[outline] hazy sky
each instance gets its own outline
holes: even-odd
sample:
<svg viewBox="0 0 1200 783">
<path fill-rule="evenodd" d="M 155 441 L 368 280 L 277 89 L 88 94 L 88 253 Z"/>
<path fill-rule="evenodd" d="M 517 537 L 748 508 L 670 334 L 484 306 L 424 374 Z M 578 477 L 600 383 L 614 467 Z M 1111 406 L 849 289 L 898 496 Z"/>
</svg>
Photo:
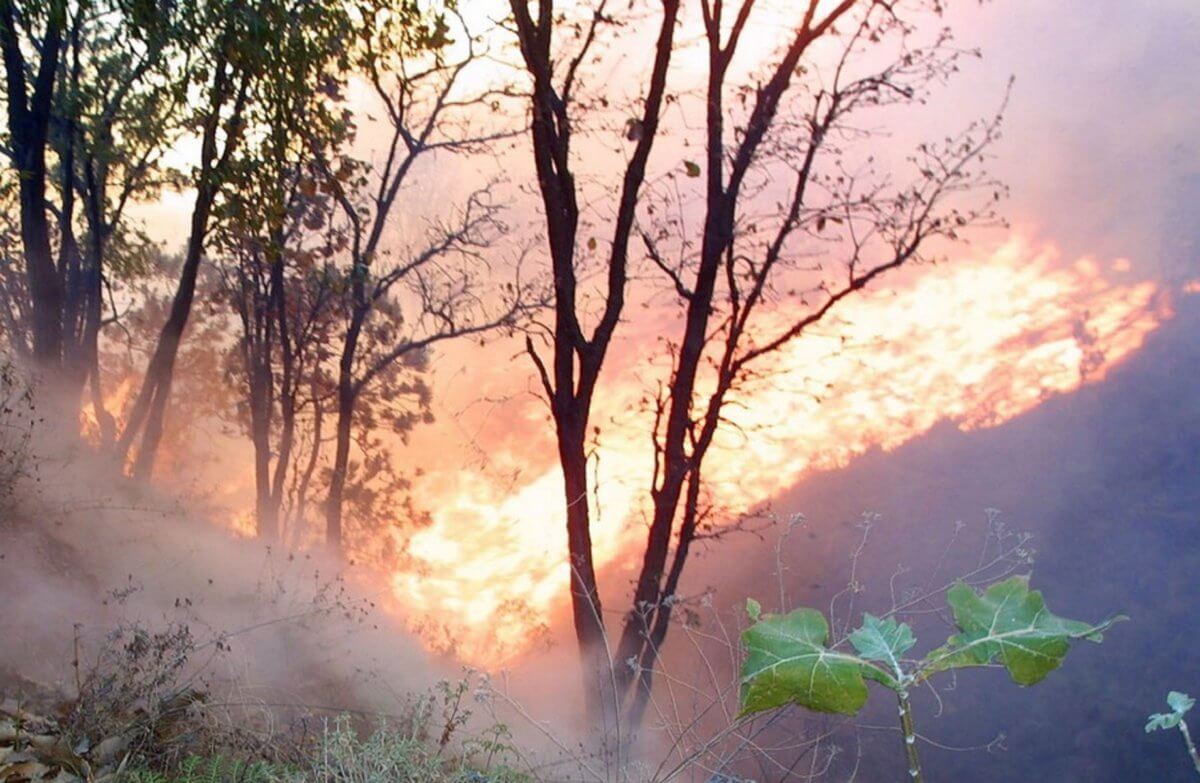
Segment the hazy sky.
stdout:
<svg viewBox="0 0 1200 783">
<path fill-rule="evenodd" d="M 1015 220 L 1032 225 L 1070 250 L 1131 256 L 1141 263 L 1180 272 L 1189 261 L 1194 264 L 1198 229 L 1192 206 L 1200 192 L 1200 5 L 1190 0 L 1156 0 L 1134 3 L 1117 0 L 1014 0 L 1010 2 L 962 3 L 961 40 L 982 45 L 986 56 L 979 77 L 961 80 L 954 91 L 967 105 L 988 94 L 974 85 L 990 83 L 995 90 L 1009 73 L 1016 76 L 1006 141 L 1000 149 L 1000 166 L 1014 193 L 1011 213 Z"/>
</svg>

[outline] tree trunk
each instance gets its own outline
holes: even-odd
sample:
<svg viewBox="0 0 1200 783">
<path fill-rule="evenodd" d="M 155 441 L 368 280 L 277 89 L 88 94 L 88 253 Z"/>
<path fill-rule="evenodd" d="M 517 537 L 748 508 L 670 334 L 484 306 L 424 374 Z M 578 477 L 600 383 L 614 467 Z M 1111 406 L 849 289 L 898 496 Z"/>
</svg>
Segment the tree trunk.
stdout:
<svg viewBox="0 0 1200 783">
<path fill-rule="evenodd" d="M 223 149 L 218 158 L 218 134 L 222 124 L 222 111 L 231 95 L 231 75 L 227 69 L 226 52 L 223 47 L 216 55 L 216 62 L 212 71 L 212 92 L 209 98 L 208 115 L 204 120 L 196 194 L 184 262 L 168 318 L 161 331 L 156 349 L 118 445 L 118 453 L 124 461 L 139 430 L 142 436 L 132 474 L 137 478 L 148 481 L 152 473 L 163 433 L 165 413 L 170 394 L 179 347 L 189 318 L 213 205 L 218 191 L 220 172 L 216 171 L 229 157 L 238 141 L 248 84 L 243 81 L 225 124 L 226 136 Z"/>
<path fill-rule="evenodd" d="M 348 375 L 343 374 L 339 382 L 337 411 L 335 456 L 326 503 L 326 543 L 331 551 L 341 554 L 343 545 L 343 500 L 348 468 L 349 454 L 351 444 L 352 420 L 355 402 L 355 395 Z"/>
<path fill-rule="evenodd" d="M 319 461 L 323 434 L 324 413 L 315 375 L 311 380 L 311 389 L 313 409 L 312 434 L 312 445 L 303 472 L 298 476 L 294 492 L 295 504 L 289 515 L 291 534 L 289 548 L 293 548 L 298 544 L 307 514 L 309 489 Z"/>
<path fill-rule="evenodd" d="M 19 27 L 11 0 L 0 0 L 0 39 L 6 76 L 10 143 L 13 163 L 18 175 L 22 246 L 32 310 L 33 359 L 47 382 L 56 385 L 62 358 L 62 323 L 63 291 L 52 253 L 46 202 L 46 149 L 65 20 L 65 7 L 62 1 L 51 3 L 48 9 L 45 33 L 40 44 L 41 56 L 32 84 L 32 95 L 28 94 L 26 65 L 18 35 Z"/>
<path fill-rule="evenodd" d="M 117 436 L 115 420 L 107 409 L 103 394 L 103 381 L 99 359 L 98 342 L 103 312 L 103 262 L 106 242 L 109 232 L 103 217 L 102 195 L 107 177 L 97 175 L 94 160 L 85 164 L 86 180 L 85 214 L 88 222 L 89 242 L 82 277 L 85 307 L 80 349 L 82 360 L 86 365 L 91 393 L 91 400 L 99 431 L 99 450 L 103 452 L 113 448 Z"/>
<path fill-rule="evenodd" d="M 287 303 L 282 249 L 284 241 L 281 231 L 276 231 L 272 239 L 276 256 L 272 264 L 270 289 L 273 306 L 267 316 L 269 321 L 273 317 L 280 351 L 281 375 L 281 388 L 278 394 L 281 418 L 281 428 L 278 454 L 270 491 L 278 528 L 278 518 L 283 505 L 284 488 L 292 460 L 295 434 L 296 400 L 298 392 L 294 354 L 289 323 L 287 317 Z"/>
<path fill-rule="evenodd" d="M 631 726 L 641 725 L 653 685 L 653 674 L 660 650 L 668 631 L 677 590 L 699 523 L 700 472 L 698 465 L 689 475 L 683 520 L 672 560 L 672 565 L 661 593 L 661 598 L 653 614 L 653 622 L 642 625 L 647 634 L 638 660 L 636 682 L 632 683 L 633 690 L 629 695 L 628 720 Z"/>
<path fill-rule="evenodd" d="M 173 381 L 175 364 L 192 305 L 214 192 L 210 183 L 203 183 L 197 198 L 186 256 L 168 318 L 161 331 L 155 352 L 148 367 L 139 396 L 131 412 L 126 430 L 121 439 L 120 453 L 127 454 L 138 429 L 142 429 L 142 435 L 132 473 L 136 479 L 147 480 L 151 477 L 164 429 L 165 413 Z"/>
<path fill-rule="evenodd" d="M 256 503 L 256 533 L 259 538 L 270 541 L 277 537 L 277 509 L 273 503 L 271 472 L 271 424 L 273 403 L 271 397 L 271 370 L 262 354 L 267 346 L 260 345 L 247 352 L 252 356 L 252 367 L 248 368 L 250 377 L 250 402 L 251 436 L 254 452 Z"/>
<path fill-rule="evenodd" d="M 600 677 L 600 692 L 608 691 L 609 665 L 601 602 L 598 590 L 591 544 L 586 452 L 584 431 L 575 421 L 565 420 L 559 426 L 558 438 L 560 462 L 564 479 L 565 501 L 573 624 L 581 652 L 590 669 L 587 678 Z"/>
</svg>

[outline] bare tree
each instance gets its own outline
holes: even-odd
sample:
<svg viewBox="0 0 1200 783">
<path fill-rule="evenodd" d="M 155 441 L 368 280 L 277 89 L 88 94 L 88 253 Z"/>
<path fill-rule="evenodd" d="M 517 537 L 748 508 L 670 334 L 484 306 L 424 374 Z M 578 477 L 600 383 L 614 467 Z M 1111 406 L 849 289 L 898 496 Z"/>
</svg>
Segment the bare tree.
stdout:
<svg viewBox="0 0 1200 783">
<path fill-rule="evenodd" d="M 327 545 L 336 551 L 343 547 L 343 510 L 360 400 L 369 387 L 420 363 L 429 348 L 446 341 L 512 327 L 531 303 L 531 288 L 519 278 L 502 288 L 484 281 L 490 270 L 487 250 L 506 230 L 489 187 L 475 192 L 449 217 L 430 223 L 425 237 L 406 248 L 387 247 L 383 239 L 401 195 L 415 178 L 414 169 L 421 159 L 487 150 L 489 145 L 513 134 L 504 128 L 477 127 L 483 109 L 506 93 L 488 88 L 464 95 L 461 77 L 482 58 L 481 38 L 472 33 L 462 17 L 452 12 L 427 14 L 406 2 L 389 14 L 378 13 L 370 3 L 362 7 L 361 67 L 384 114 L 387 134 L 381 163 L 372 167 L 343 158 L 337 165 L 321 153 L 316 155 L 339 210 L 348 245 L 343 280 L 345 320 L 336 376 L 334 452 L 325 505 Z"/>
<path fill-rule="evenodd" d="M 707 70 L 698 106 L 703 115 L 703 157 L 639 191 L 621 191 L 604 314 L 620 313 L 629 279 L 626 245 L 632 232 L 683 311 L 682 335 L 669 343 L 671 377 L 655 397 L 654 468 L 650 489 L 651 521 L 631 605 L 612 653 L 614 699 L 636 727 L 649 696 L 656 655 L 667 633 L 685 563 L 707 519 L 702 466 L 718 432 L 729 426 L 727 407 L 774 353 L 806 333 L 847 299 L 893 270 L 929 257 L 935 241 L 991 219 L 994 183 L 979 170 L 983 151 L 998 135 L 999 117 L 970 127 L 941 144 L 920 146 L 910 160 L 916 172 L 912 181 L 900 181 L 870 155 L 871 134 L 859 124 L 865 110 L 921 103 L 930 87 L 951 75 L 963 55 L 944 32 L 926 46 L 914 46 L 914 18 L 943 11 L 940 3 L 848 0 L 828 5 L 808 1 L 787 12 L 792 21 L 781 47 L 754 67 L 755 51 L 734 62 L 760 9 L 755 0 L 698 2 Z M 562 58 L 563 89 L 552 86 L 547 48 L 554 19 L 550 2 L 539 4 L 540 28 L 526 3 L 513 2 L 517 30 L 535 87 L 533 146 L 547 218 L 556 290 L 554 381 L 530 345 L 552 404 L 565 466 L 573 601 L 594 626 L 578 633 L 585 650 L 605 634 L 598 601 L 578 584 L 588 580 L 594 593 L 588 536 L 572 527 L 586 522 L 587 475 L 582 445 L 599 364 L 612 333 L 602 319 L 595 339 L 582 339 L 574 293 L 579 239 L 564 227 L 578 224 L 569 148 L 561 141 L 592 107 L 570 100 L 581 59 Z M 669 55 L 677 10 L 665 1 L 659 55 L 646 78 L 646 111 L 662 96 L 660 62 Z M 659 130 L 645 117 L 626 128 L 640 149 Z M 612 22 L 600 2 L 582 50 L 593 40 L 596 26 Z M 981 201 L 956 207 L 956 196 L 982 192 Z M 752 82 L 733 77 L 739 68 L 752 68 Z M 679 178 L 701 185 L 694 198 Z M 824 56 L 813 54 L 818 41 L 828 41 Z M 778 314 L 793 313 L 780 328 Z"/>
<path fill-rule="evenodd" d="M 579 291 L 581 207 L 573 147 L 579 116 L 598 104 L 577 97 L 581 69 L 591 56 L 601 28 L 614 22 L 605 0 L 590 4 L 593 13 L 559 44 L 561 21 L 554 0 L 511 0 L 515 31 L 531 85 L 530 100 L 532 149 L 545 216 L 553 285 L 553 325 L 549 328 L 552 356 L 547 363 L 530 338 L 525 348 L 536 366 L 554 421 L 564 485 L 574 629 L 588 670 L 585 677 L 593 715 L 604 705 L 596 697 L 592 678 L 606 660 L 607 645 L 591 541 L 591 516 L 589 512 L 588 445 L 592 407 L 602 367 L 624 309 L 629 275 L 629 248 L 636 222 L 636 211 L 667 95 L 667 79 L 680 11 L 680 0 L 662 0 L 652 64 L 641 106 L 627 128 L 635 148 L 623 164 L 617 211 L 611 225 L 598 319 L 587 326 Z"/>
</svg>

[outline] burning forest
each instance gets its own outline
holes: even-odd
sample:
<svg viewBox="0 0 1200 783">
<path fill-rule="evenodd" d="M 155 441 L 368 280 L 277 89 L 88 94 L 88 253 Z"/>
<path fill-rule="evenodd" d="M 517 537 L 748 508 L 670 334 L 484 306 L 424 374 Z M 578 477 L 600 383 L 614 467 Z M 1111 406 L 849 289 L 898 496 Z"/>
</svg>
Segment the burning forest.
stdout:
<svg viewBox="0 0 1200 783">
<path fill-rule="evenodd" d="M 1191 649 L 1200 579 L 1200 238 L 1190 205 L 1200 196 L 1200 14 L 1189 0 L 1165 0 L 1151 8 L 896 0 L 0 0 L 0 203 L 0 783 L 613 783 L 946 780 L 1188 781 L 1200 767 L 1186 720 L 1200 685 L 1200 659 Z"/>
</svg>

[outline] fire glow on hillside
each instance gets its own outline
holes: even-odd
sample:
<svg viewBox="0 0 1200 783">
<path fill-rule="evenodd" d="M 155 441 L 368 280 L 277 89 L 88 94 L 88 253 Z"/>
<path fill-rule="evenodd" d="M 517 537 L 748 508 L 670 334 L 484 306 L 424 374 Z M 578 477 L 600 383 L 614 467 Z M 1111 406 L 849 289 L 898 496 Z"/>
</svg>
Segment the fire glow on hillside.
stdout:
<svg viewBox="0 0 1200 783">
<path fill-rule="evenodd" d="M 1011 241 L 985 261 L 929 268 L 908 287 L 871 293 L 841 309 L 836 329 L 827 327 L 789 345 L 773 363 L 773 371 L 745 392 L 754 402 L 731 409 L 734 426 L 706 465 L 707 485 L 730 515 L 748 511 L 795 484 L 808 471 L 838 468 L 871 448 L 894 449 L 947 419 L 964 429 L 996 426 L 1031 409 L 1047 398 L 1100 380 L 1172 314 L 1167 295 L 1156 283 L 1129 280 L 1129 263 L 1122 259 L 1106 265 L 1088 258 L 1064 265 L 1055 249 Z M 561 480 L 556 466 L 502 491 L 479 476 L 461 473 L 448 493 L 443 484 L 428 501 L 434 522 L 414 537 L 410 552 L 423 567 L 394 574 L 394 594 L 407 615 L 420 619 L 434 645 L 453 637 L 455 654 L 474 665 L 494 666 L 527 649 L 536 630 L 565 599 L 567 578 Z M 618 567 L 638 552 L 652 458 L 644 424 L 605 432 L 596 450 L 593 544 L 598 568 Z M 600 421 L 636 415 L 645 387 L 607 389 Z"/>
</svg>

